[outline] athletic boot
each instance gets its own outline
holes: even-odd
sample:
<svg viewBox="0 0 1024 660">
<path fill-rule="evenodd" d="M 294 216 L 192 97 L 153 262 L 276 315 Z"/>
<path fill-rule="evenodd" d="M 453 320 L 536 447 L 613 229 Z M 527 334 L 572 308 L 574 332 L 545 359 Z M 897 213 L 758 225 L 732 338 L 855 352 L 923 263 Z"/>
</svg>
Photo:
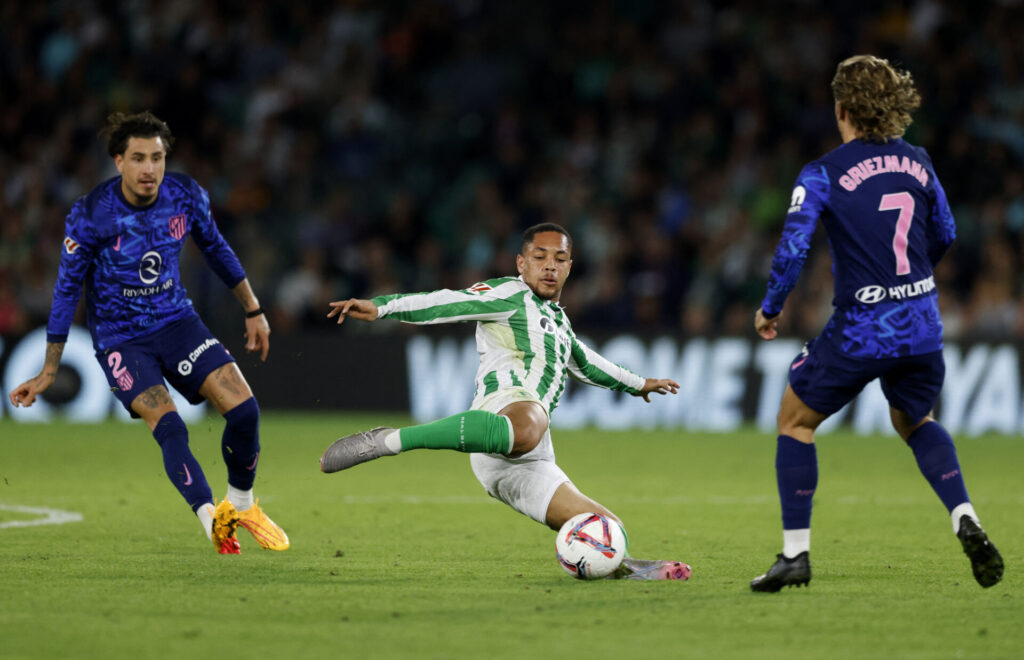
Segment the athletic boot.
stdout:
<svg viewBox="0 0 1024 660">
<path fill-rule="evenodd" d="M 689 579 L 692 573 L 691 567 L 687 564 L 682 562 L 665 560 L 645 560 L 625 557 L 621 565 L 608 578 L 613 579 L 646 580 L 679 580 L 684 581 Z"/>
<path fill-rule="evenodd" d="M 220 554 L 240 554 L 240 546 L 236 536 L 236 530 L 239 523 L 239 517 L 237 509 L 225 498 L 216 506 L 212 526 L 212 542 Z"/>
<path fill-rule="evenodd" d="M 387 455 L 392 455 L 396 453 L 388 449 L 384 442 L 387 435 L 396 429 L 386 427 L 378 427 L 371 430 L 357 433 L 338 439 L 328 447 L 320 459 L 321 472 L 332 473 Z"/>
<path fill-rule="evenodd" d="M 962 545 L 964 551 L 970 560 L 975 579 L 983 588 L 991 587 L 1000 581 L 1003 574 L 1004 564 L 1001 555 L 975 520 L 968 515 L 963 515 L 960 520 L 957 535 Z"/>
<path fill-rule="evenodd" d="M 239 525 L 249 531 L 260 545 L 266 549 L 280 551 L 288 549 L 290 545 L 288 537 L 284 531 L 260 509 L 258 498 L 249 509 L 237 513 L 239 520 Z"/>
<path fill-rule="evenodd" d="M 811 566 L 809 560 L 809 553 L 805 550 L 792 559 L 787 558 L 781 553 L 777 555 L 777 559 L 767 572 L 751 581 L 750 586 L 753 591 L 764 592 L 776 592 L 785 586 L 793 586 L 808 585 L 811 578 Z"/>
</svg>

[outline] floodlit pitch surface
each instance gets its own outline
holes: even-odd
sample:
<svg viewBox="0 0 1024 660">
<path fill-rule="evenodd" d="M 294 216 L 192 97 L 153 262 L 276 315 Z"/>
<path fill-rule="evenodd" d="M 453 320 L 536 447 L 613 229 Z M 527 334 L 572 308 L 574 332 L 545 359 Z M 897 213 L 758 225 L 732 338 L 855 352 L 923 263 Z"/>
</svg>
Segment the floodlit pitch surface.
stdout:
<svg viewBox="0 0 1024 660">
<path fill-rule="evenodd" d="M 959 454 L 976 507 L 1008 564 L 1004 582 L 988 590 L 976 586 L 942 507 L 916 470 L 911 453 L 895 437 L 871 438 L 835 433 L 819 440 L 820 482 L 815 504 L 811 586 L 772 594 L 751 594 L 747 582 L 769 566 L 781 544 L 773 465 L 775 437 L 755 432 L 715 433 L 558 431 L 554 438 L 560 461 L 579 487 L 625 518 L 634 556 L 686 560 L 695 570 L 689 583 L 578 582 L 565 575 L 555 560 L 553 533 L 486 497 L 471 474 L 466 455 L 422 450 L 327 476 L 318 472 L 318 454 L 337 436 L 383 422 L 406 423 L 404 418 L 264 416 L 257 493 L 265 509 L 291 535 L 292 549 L 281 554 L 262 550 L 241 530 L 242 556 L 218 556 L 164 475 L 159 450 L 140 423 L 20 425 L 0 419 L 0 656 L 7 658 L 237 657 L 374 658 L 672 657 L 851 658 L 1019 657 L 1024 645 L 1024 438 L 993 437 L 959 440 Z M 192 425 L 192 444 L 219 498 L 227 486 L 219 447 L 220 419 Z"/>
</svg>

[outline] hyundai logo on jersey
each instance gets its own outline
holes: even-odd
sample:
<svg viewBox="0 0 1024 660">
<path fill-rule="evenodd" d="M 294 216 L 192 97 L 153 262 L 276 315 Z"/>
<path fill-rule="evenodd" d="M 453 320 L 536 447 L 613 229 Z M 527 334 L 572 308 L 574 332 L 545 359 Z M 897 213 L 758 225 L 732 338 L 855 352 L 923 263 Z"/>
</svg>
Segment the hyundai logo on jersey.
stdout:
<svg viewBox="0 0 1024 660">
<path fill-rule="evenodd" d="M 874 304 L 886 299 L 886 292 L 884 287 L 877 285 L 870 285 L 860 288 L 855 294 L 856 299 L 861 302 L 867 304 Z"/>
</svg>

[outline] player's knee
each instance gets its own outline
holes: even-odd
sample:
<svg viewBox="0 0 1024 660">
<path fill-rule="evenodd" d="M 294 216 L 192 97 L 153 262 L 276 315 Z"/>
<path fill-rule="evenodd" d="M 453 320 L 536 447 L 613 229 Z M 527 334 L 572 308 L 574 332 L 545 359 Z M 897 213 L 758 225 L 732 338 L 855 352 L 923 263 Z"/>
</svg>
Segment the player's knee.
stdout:
<svg viewBox="0 0 1024 660">
<path fill-rule="evenodd" d="M 527 417 L 512 418 L 513 439 L 512 450 L 509 456 L 516 456 L 524 454 L 536 448 L 542 440 L 547 429 L 547 417 L 542 420 L 531 416 Z"/>
<path fill-rule="evenodd" d="M 241 430 L 246 430 L 253 431 L 258 428 L 260 413 L 259 407 L 254 397 L 251 397 L 225 413 L 224 416 L 228 426 Z"/>
<path fill-rule="evenodd" d="M 161 416 L 152 429 L 152 433 L 154 437 L 161 446 L 169 440 L 183 438 L 187 443 L 188 434 L 187 427 L 177 411 L 170 411 Z"/>
<path fill-rule="evenodd" d="M 922 426 L 927 423 L 935 419 L 928 415 L 919 420 L 915 420 L 908 414 L 895 408 L 890 407 L 890 417 L 894 428 L 901 438 L 906 442 L 915 431 Z"/>
<path fill-rule="evenodd" d="M 541 406 L 533 402 L 516 402 L 503 409 L 500 414 L 508 418 L 512 424 L 513 438 L 512 449 L 509 455 L 515 457 L 531 451 L 541 442 L 548 427 L 548 416 Z"/>
<path fill-rule="evenodd" d="M 787 387 L 777 418 L 777 422 L 780 434 L 789 436 L 804 442 L 812 442 L 815 429 L 828 417 L 812 409 L 800 400 L 792 390 Z"/>
<path fill-rule="evenodd" d="M 539 444 L 543 434 L 538 434 L 531 432 L 516 430 L 512 450 L 508 456 L 515 457 L 520 456 L 533 450 Z"/>
</svg>

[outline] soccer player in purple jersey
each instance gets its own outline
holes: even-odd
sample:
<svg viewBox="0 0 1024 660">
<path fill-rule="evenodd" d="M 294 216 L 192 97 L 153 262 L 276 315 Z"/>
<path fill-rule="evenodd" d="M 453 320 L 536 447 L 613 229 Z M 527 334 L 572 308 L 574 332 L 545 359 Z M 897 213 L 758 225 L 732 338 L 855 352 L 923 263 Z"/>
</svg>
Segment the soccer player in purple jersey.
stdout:
<svg viewBox="0 0 1024 660">
<path fill-rule="evenodd" d="M 827 418 L 853 399 L 871 380 L 878 378 L 889 403 L 893 426 L 912 451 L 923 474 L 950 513 L 953 528 L 969 558 L 975 578 L 984 588 L 998 583 L 1003 574 L 1003 559 L 982 529 L 968 496 L 952 439 L 930 414 L 941 390 L 945 370 L 942 352 L 942 326 L 932 270 L 955 238 L 954 219 L 927 152 L 900 139 L 921 101 L 910 75 L 871 55 L 858 55 L 840 62 L 832 82 L 836 117 L 843 144 L 803 168 L 798 177 L 779 246 L 775 252 L 767 293 L 755 316 L 755 330 L 764 340 L 774 340 L 783 303 L 798 279 L 818 219 L 827 230 L 833 261 L 835 311 L 823 331 L 794 359 L 779 411 L 776 469 L 783 521 L 783 549 L 767 572 L 751 581 L 753 591 L 775 592 L 785 586 L 808 584 L 812 576 L 809 557 L 811 508 L 818 478 L 814 431 Z"/>
<path fill-rule="evenodd" d="M 246 313 L 246 349 L 267 358 L 270 328 L 237 257 L 219 232 L 212 216 L 208 193 L 188 176 L 165 172 L 165 160 L 174 140 L 166 124 L 147 111 L 135 115 L 112 114 L 104 133 L 119 176 L 107 180 L 75 203 L 69 215 L 48 327 L 45 359 L 41 373 L 10 392 L 11 404 L 29 406 L 53 383 L 84 282 L 88 325 L 99 362 L 115 395 L 134 418 L 143 418 L 161 448 L 166 474 L 197 516 L 220 554 L 239 554 L 236 526 L 244 526 L 264 549 L 285 550 L 290 546 L 287 535 L 261 509 L 252 491 L 260 449 L 258 404 L 234 359 L 199 319 L 180 280 L 179 255 L 188 234 L 202 251 L 209 265 L 235 294 Z M 194 404 L 206 399 L 226 420 L 221 447 L 229 482 L 226 498 L 215 506 L 211 488 L 189 448 L 188 433 L 165 384 L 165 379 Z"/>
</svg>

